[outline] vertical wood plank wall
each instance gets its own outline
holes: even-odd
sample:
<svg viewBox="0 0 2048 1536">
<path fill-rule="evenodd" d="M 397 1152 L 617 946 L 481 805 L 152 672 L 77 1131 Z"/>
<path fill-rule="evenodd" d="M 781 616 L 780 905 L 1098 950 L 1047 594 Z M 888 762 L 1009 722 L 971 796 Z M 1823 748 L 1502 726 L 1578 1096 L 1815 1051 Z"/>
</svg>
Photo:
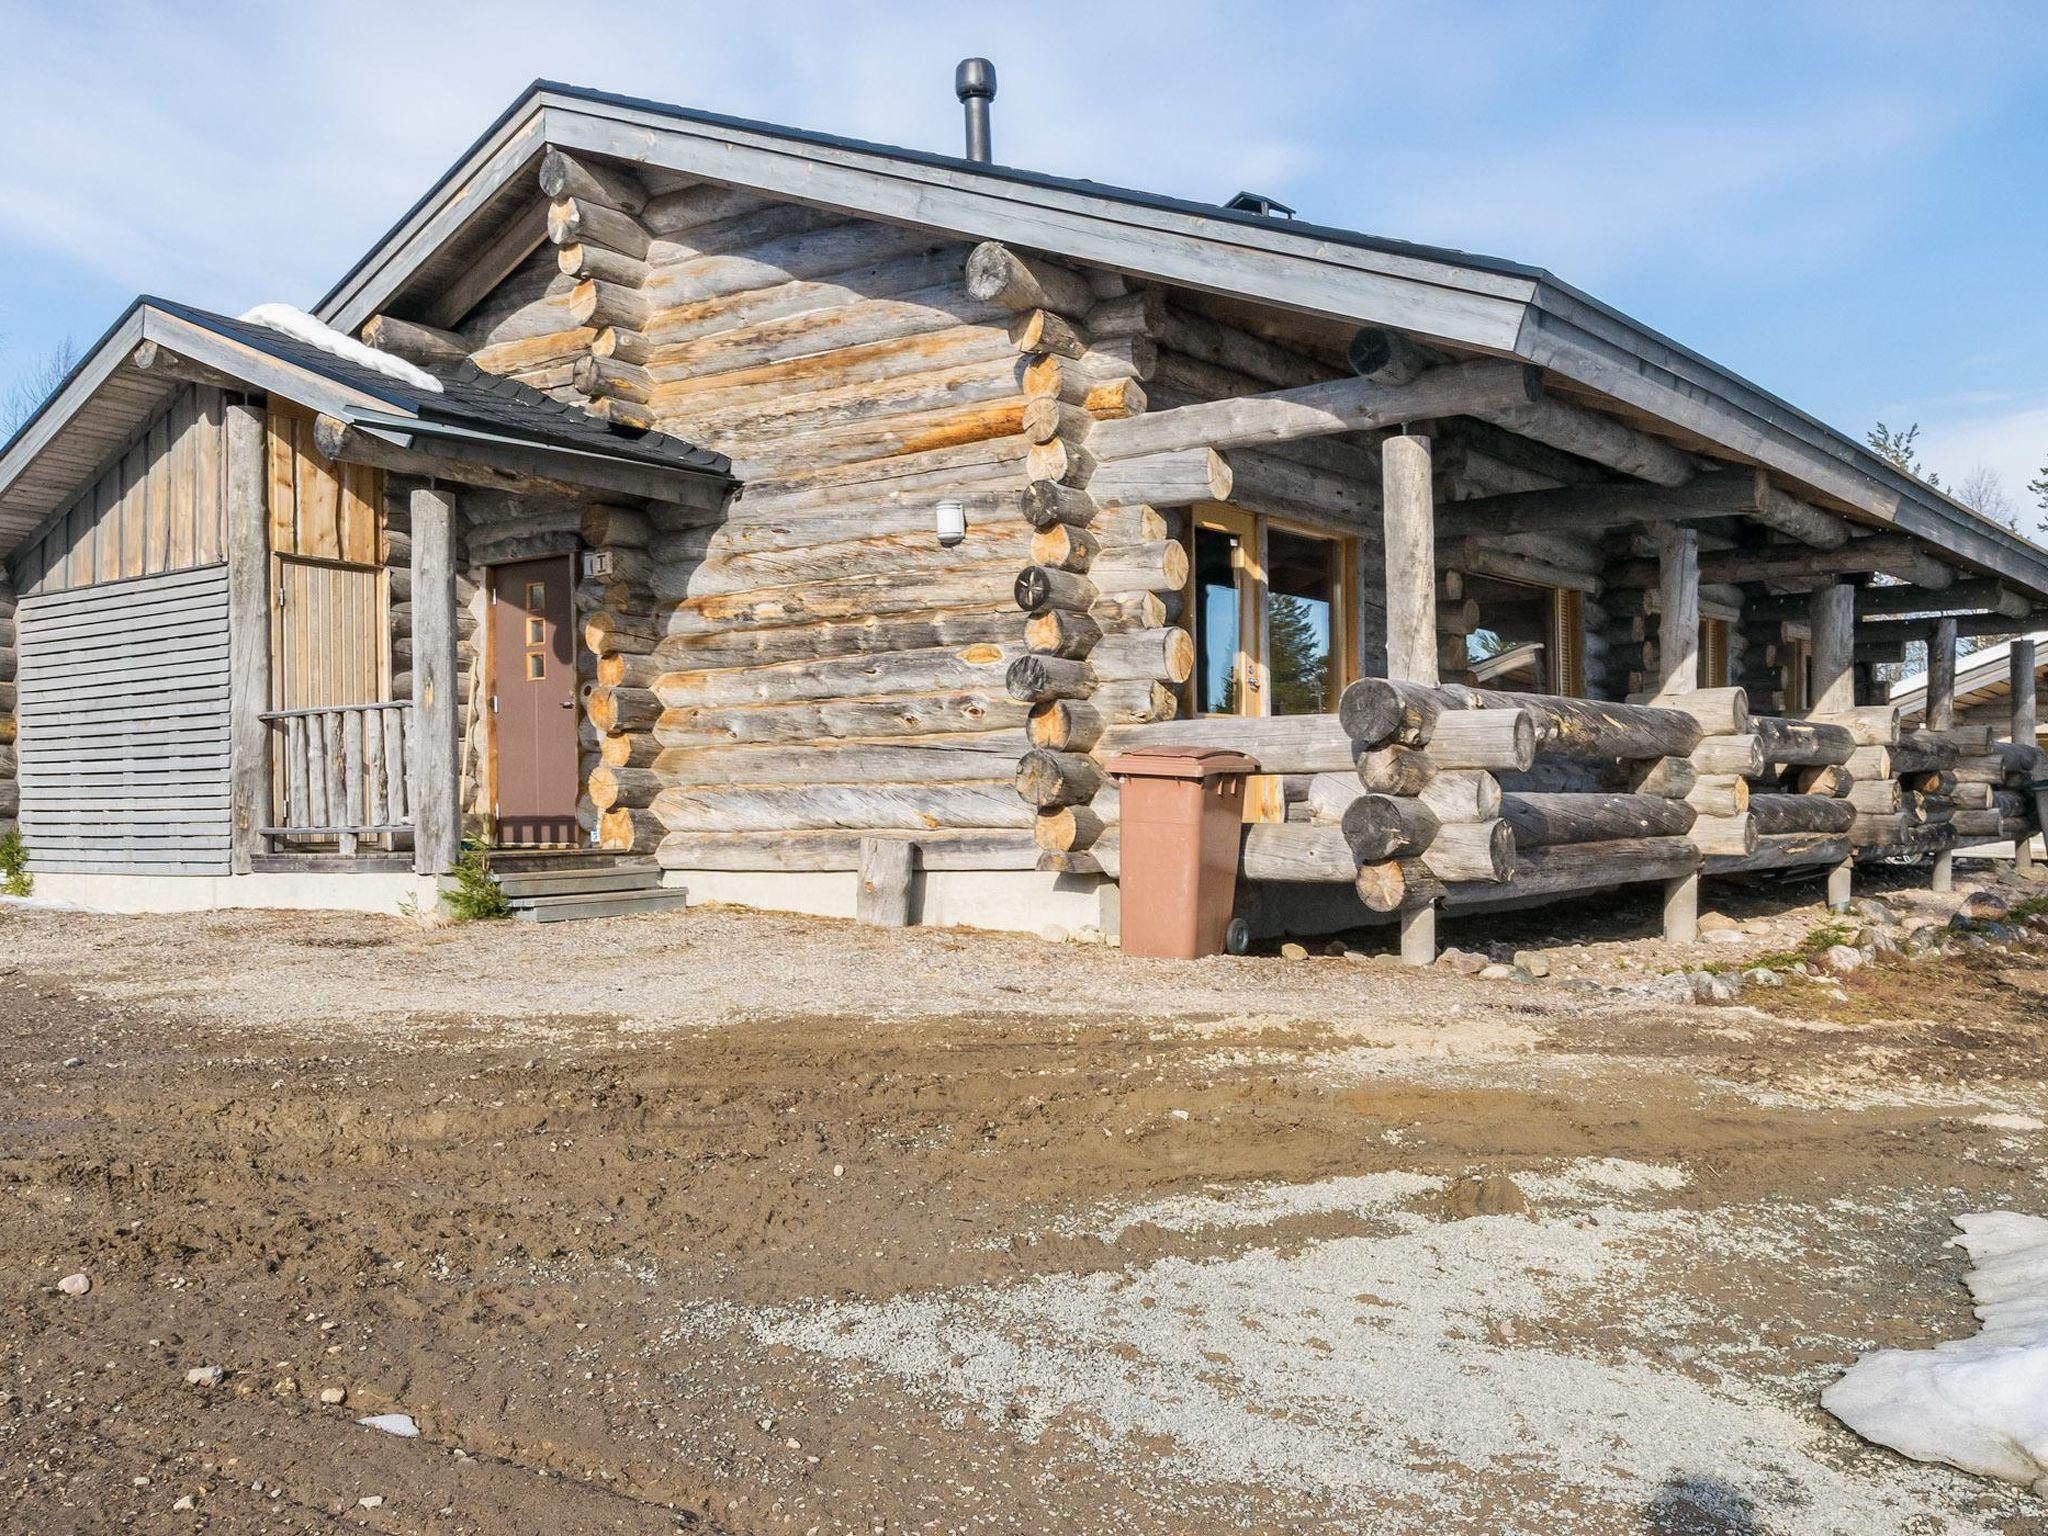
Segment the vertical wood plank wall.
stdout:
<svg viewBox="0 0 2048 1536">
<path fill-rule="evenodd" d="M 182 387 L 125 452 L 27 544 L 16 559 L 21 596 L 30 597 L 218 563 L 225 558 L 223 411 L 222 391 L 205 385 Z"/>
</svg>

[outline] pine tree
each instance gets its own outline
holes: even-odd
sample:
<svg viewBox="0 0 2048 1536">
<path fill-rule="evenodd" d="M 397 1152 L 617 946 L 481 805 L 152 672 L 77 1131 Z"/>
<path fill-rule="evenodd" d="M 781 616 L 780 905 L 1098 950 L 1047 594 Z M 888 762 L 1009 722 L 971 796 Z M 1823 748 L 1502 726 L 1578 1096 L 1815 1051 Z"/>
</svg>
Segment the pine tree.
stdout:
<svg viewBox="0 0 2048 1536">
<path fill-rule="evenodd" d="M 1272 698 L 1271 709 L 1275 715 L 1318 714 L 1335 707 L 1329 696 L 1329 649 L 1327 631 L 1317 618 L 1318 606 L 1302 598 L 1276 593 L 1269 598 L 1269 639 Z"/>
</svg>

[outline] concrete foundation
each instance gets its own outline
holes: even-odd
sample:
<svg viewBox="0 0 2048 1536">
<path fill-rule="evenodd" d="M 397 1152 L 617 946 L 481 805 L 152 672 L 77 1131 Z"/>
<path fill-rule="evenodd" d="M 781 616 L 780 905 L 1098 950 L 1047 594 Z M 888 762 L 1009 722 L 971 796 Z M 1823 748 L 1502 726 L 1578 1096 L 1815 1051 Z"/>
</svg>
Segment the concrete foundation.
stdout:
<svg viewBox="0 0 2048 1536">
<path fill-rule="evenodd" d="M 429 911 L 439 903 L 437 881 L 406 872 L 262 873 L 234 876 L 159 876 L 135 874 L 74 874 L 36 873 L 34 897 L 106 913 L 158 913 L 207 911 L 237 908 L 354 911 L 398 915 L 407 901 Z"/>
<path fill-rule="evenodd" d="M 911 889 L 911 919 L 914 924 L 1035 933 L 1055 925 L 1072 932 L 1103 926 L 1102 881 L 1099 876 L 1069 876 L 1033 871 L 940 870 L 916 872 Z M 848 919 L 855 917 L 857 877 L 853 871 L 771 872 L 678 870 L 668 872 L 665 884 L 687 888 L 692 905 L 705 902 Z"/>
</svg>

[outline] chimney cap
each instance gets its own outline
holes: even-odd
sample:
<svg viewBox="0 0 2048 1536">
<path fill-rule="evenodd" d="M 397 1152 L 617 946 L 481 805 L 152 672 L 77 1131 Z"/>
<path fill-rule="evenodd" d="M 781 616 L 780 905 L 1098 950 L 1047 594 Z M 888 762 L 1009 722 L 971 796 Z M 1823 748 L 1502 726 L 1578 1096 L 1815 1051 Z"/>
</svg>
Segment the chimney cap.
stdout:
<svg viewBox="0 0 2048 1536">
<path fill-rule="evenodd" d="M 1248 212 L 1268 217 L 1277 215 L 1292 218 L 1296 215 L 1295 209 L 1267 195 L 1250 191 L 1240 191 L 1223 205 L 1229 210 Z"/>
<path fill-rule="evenodd" d="M 964 103 L 972 98 L 992 99 L 996 95 L 997 83 L 995 67 L 989 59 L 978 57 L 962 59 L 956 68 L 955 81 L 956 96 Z"/>
</svg>

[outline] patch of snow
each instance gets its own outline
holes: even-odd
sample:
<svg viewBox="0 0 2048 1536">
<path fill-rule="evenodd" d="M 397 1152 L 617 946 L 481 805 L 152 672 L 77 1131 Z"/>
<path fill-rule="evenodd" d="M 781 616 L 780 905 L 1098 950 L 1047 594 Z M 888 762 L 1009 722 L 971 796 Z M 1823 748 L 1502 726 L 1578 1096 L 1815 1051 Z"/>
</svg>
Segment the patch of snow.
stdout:
<svg viewBox="0 0 2048 1536">
<path fill-rule="evenodd" d="M 393 1412 L 367 1416 L 357 1419 L 358 1425 L 403 1438 L 415 1438 L 420 1432 L 416 1421 L 408 1414 Z"/>
<path fill-rule="evenodd" d="M 443 386 L 433 375 L 402 358 L 375 349 L 331 327 L 291 305 L 273 302 L 258 305 L 238 317 L 243 322 L 258 324 L 290 336 L 353 365 L 376 371 L 422 390 L 440 393 Z"/>
<path fill-rule="evenodd" d="M 1689 1175 L 1681 1167 L 1648 1164 L 1617 1158 L 1577 1159 L 1555 1173 L 1516 1171 L 1515 1182 L 1530 1199 L 1570 1202 L 1621 1195 L 1676 1191 L 1689 1183 Z"/>
<path fill-rule="evenodd" d="M 2048 1129 L 2048 1123 L 2037 1117 L 2029 1115 L 2002 1113 L 1989 1113 L 1972 1117 L 1970 1123 L 1983 1128 L 2030 1132 Z"/>
<path fill-rule="evenodd" d="M 1928 1350 L 1886 1350 L 1867 1353 L 1821 1395 L 1822 1406 L 1862 1436 L 1917 1460 L 1939 1462 L 1981 1475 L 2027 1485 L 2048 1496 L 2048 1220 L 2002 1210 L 1956 1217 L 1963 1235 L 1950 1243 L 1968 1251 L 1973 1266 L 1965 1278 L 1982 1326 L 1974 1337 L 1943 1342 Z"/>
</svg>

